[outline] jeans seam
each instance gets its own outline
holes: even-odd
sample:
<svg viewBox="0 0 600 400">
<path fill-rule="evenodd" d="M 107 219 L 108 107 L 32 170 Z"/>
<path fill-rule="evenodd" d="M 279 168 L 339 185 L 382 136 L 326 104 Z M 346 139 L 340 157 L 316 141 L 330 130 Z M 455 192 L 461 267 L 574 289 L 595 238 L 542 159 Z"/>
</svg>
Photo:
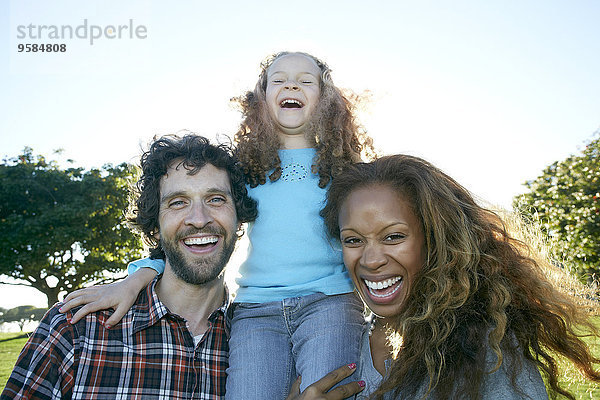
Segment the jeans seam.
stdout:
<svg viewBox="0 0 600 400">
<path fill-rule="evenodd" d="M 290 360 L 287 364 L 286 379 L 288 383 L 288 387 L 283 387 L 284 397 L 287 397 L 289 394 L 289 388 L 290 390 L 289 384 L 292 380 L 292 376 L 295 369 L 294 364 L 294 360 L 296 356 L 293 350 L 293 345 L 291 341 L 292 334 L 292 330 L 290 324 L 290 313 L 293 314 L 293 311 L 290 310 L 292 307 L 286 305 L 284 300 L 281 302 L 282 306 L 282 313 L 283 319 L 285 326 L 289 339 L 289 355 L 291 356 Z"/>
<path fill-rule="evenodd" d="M 282 300 L 282 313 L 285 326 L 287 332 L 290 336 L 292 335 L 290 323 L 289 318 L 289 309 L 290 307 L 285 305 L 285 304 Z"/>
</svg>

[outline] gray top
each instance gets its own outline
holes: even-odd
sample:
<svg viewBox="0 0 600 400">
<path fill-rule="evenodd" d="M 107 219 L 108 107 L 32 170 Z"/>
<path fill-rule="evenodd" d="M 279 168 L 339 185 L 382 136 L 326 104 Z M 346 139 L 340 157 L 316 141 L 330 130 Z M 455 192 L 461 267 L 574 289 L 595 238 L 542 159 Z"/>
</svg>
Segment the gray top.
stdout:
<svg viewBox="0 0 600 400">
<path fill-rule="evenodd" d="M 519 400 L 528 397 L 533 400 L 544 399 L 548 399 L 544 383 L 540 374 L 535 365 L 530 360 L 522 360 L 522 369 L 516 378 L 516 383 L 521 392 L 516 390 L 511 383 L 510 374 L 507 370 L 504 361 L 498 370 L 484 378 L 482 389 L 482 400 Z M 367 327 L 363 334 L 361 345 L 361 357 L 360 370 L 358 375 L 366 384 L 365 389 L 357 395 L 356 399 L 368 399 L 369 397 L 379 385 L 383 379 L 382 375 L 374 367 L 371 354 L 369 340 L 369 328 Z M 488 365 L 492 368 L 496 362 L 495 354 L 490 350 L 487 355 Z M 417 393 L 416 399 L 424 393 L 425 387 Z M 386 359 L 386 370 L 390 367 Z M 392 399 L 391 393 L 386 399 Z M 402 399 L 405 397 L 401 396 L 396 399 Z"/>
</svg>

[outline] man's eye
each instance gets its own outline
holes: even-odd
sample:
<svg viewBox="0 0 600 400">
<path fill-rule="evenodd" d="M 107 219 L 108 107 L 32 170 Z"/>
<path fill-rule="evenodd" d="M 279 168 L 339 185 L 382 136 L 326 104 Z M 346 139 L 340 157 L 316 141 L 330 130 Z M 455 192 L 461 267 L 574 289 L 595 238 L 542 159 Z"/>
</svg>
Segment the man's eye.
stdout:
<svg viewBox="0 0 600 400">
<path fill-rule="evenodd" d="M 208 200 L 208 202 L 212 204 L 220 204 L 226 202 L 226 199 L 221 197 L 215 197 Z"/>
<path fill-rule="evenodd" d="M 175 208 L 179 208 L 184 206 L 185 204 L 186 203 L 182 200 L 176 200 L 169 203 L 169 207 Z"/>
</svg>

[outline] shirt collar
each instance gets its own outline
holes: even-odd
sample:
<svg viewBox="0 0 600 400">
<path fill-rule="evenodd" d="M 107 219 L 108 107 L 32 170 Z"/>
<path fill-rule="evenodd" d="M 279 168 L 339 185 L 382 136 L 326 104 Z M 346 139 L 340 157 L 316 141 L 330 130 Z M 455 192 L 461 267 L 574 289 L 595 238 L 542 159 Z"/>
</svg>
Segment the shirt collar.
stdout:
<svg viewBox="0 0 600 400">
<path fill-rule="evenodd" d="M 173 315 L 159 299 L 155 289 L 156 284 L 163 275 L 157 275 L 154 279 L 140 294 L 132 309 L 133 314 L 132 335 L 155 324 L 168 315 Z M 213 322 L 221 315 L 226 316 L 228 308 L 231 302 L 226 284 L 224 290 L 224 300 L 221 306 L 210 314 L 208 318 L 209 322 Z"/>
</svg>

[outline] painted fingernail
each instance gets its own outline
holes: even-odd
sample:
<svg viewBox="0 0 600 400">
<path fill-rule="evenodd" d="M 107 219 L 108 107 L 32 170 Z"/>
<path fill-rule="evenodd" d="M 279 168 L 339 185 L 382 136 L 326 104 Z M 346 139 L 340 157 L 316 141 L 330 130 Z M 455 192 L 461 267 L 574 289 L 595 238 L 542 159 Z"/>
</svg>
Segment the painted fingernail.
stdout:
<svg viewBox="0 0 600 400">
<path fill-rule="evenodd" d="M 350 369 L 354 369 L 356 368 L 356 364 L 354 363 L 350 363 L 352 364 L 348 364 L 348 366 Z"/>
<path fill-rule="evenodd" d="M 57 310 L 62 313 L 63 312 L 63 308 L 62 307 Z"/>
<path fill-rule="evenodd" d="M 74 323 L 72 322 L 72 318 L 67 318 L 67 322 L 70 324 Z"/>
<path fill-rule="evenodd" d="M 362 388 L 364 388 L 366 385 L 365 381 L 361 380 L 359 382 L 358 380 L 358 385 Z"/>
<path fill-rule="evenodd" d="M 107 324 L 104 325 L 106 329 L 110 329 L 111 327 L 111 325 Z"/>
</svg>

